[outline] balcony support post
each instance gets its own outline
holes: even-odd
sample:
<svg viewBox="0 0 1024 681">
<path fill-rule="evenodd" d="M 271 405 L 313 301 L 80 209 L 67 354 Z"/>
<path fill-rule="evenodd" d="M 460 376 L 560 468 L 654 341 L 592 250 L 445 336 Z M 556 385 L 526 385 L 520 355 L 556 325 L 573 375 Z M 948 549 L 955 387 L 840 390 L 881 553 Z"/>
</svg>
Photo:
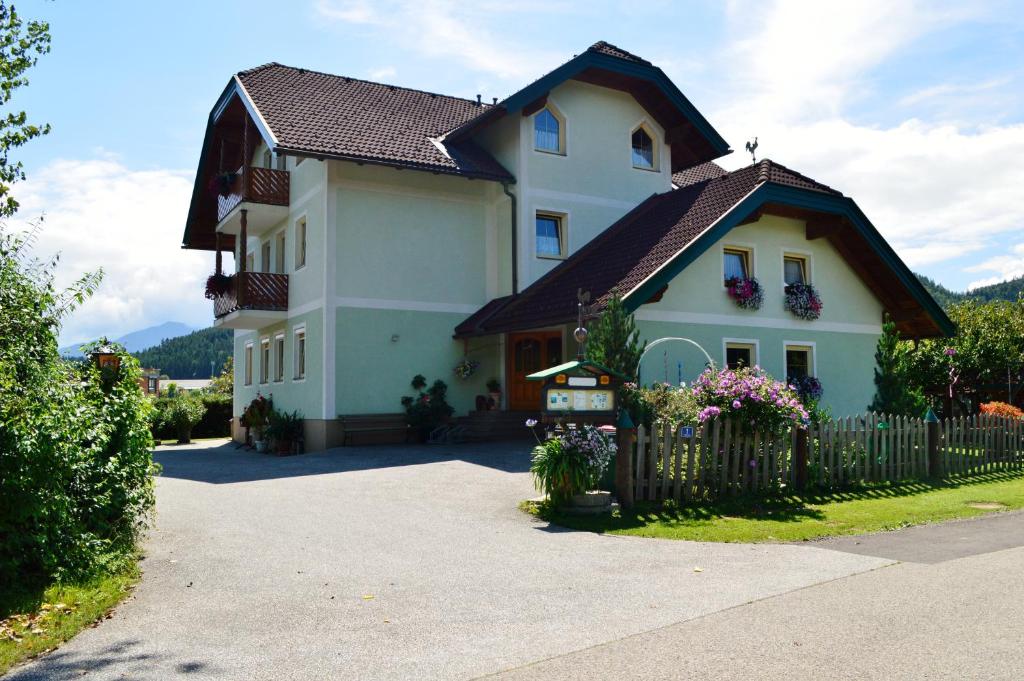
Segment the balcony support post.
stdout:
<svg viewBox="0 0 1024 681">
<path fill-rule="evenodd" d="M 238 272 L 246 272 L 247 248 L 247 209 L 241 209 L 240 214 L 239 255 Z"/>
<path fill-rule="evenodd" d="M 222 274 L 222 261 L 221 240 L 221 236 L 220 232 L 215 232 L 215 274 L 219 276 Z"/>
</svg>

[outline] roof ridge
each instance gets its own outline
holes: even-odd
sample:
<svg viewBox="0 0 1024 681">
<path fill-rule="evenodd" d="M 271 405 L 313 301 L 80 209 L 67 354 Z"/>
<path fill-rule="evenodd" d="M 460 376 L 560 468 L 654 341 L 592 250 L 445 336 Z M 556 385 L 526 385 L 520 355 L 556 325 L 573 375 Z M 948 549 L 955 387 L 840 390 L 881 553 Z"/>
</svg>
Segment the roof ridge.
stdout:
<svg viewBox="0 0 1024 681">
<path fill-rule="evenodd" d="M 293 66 L 280 63 L 275 61 L 238 72 L 237 75 L 246 75 L 275 67 L 296 71 L 320 75 L 344 80 L 348 82 L 357 82 L 428 95 L 434 97 L 441 97 L 465 102 L 475 105 L 479 105 L 485 109 L 490 108 L 494 105 L 483 102 L 479 102 L 475 99 L 462 97 L 415 88 L 348 76 L 319 70 Z"/>
</svg>

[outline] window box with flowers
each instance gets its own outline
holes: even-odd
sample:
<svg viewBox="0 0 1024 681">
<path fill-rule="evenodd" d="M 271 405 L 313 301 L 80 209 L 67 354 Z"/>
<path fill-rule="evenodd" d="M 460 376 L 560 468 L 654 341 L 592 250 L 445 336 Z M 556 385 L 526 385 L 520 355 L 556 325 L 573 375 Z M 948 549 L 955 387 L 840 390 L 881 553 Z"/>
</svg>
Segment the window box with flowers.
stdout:
<svg viewBox="0 0 1024 681">
<path fill-rule="evenodd" d="M 818 319 L 823 306 L 819 294 L 811 284 L 803 283 L 790 283 L 785 288 L 785 308 L 797 317 L 805 320 L 812 321 Z"/>
<path fill-rule="evenodd" d="M 725 287 L 730 298 L 735 302 L 737 306 L 744 309 L 755 310 L 760 309 L 763 303 L 763 290 L 760 284 L 756 278 L 749 278 L 731 277 L 725 281 Z"/>
</svg>

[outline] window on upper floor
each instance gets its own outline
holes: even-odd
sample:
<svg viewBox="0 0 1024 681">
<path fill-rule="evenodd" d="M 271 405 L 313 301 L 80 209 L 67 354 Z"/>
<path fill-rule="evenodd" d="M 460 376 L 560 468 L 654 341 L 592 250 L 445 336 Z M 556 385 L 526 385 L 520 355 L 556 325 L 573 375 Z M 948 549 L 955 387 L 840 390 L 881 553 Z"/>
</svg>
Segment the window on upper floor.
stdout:
<svg viewBox="0 0 1024 681">
<path fill-rule="evenodd" d="M 261 244 L 261 272 L 271 272 L 271 243 L 268 241 Z"/>
<path fill-rule="evenodd" d="M 295 224 L 295 269 L 297 270 L 305 266 L 306 262 L 307 236 L 307 223 L 305 217 L 300 217 Z"/>
<path fill-rule="evenodd" d="M 546 213 L 536 213 L 536 256 L 547 258 L 560 258 L 565 257 L 566 253 L 565 241 L 564 216 Z"/>
<path fill-rule="evenodd" d="M 268 383 L 269 379 L 270 351 L 270 343 L 269 339 L 262 339 L 260 343 L 259 383 L 264 384 Z"/>
<path fill-rule="evenodd" d="M 751 277 L 751 251 L 744 249 L 732 247 L 723 248 L 723 262 L 724 282 L 728 282 L 731 279 L 747 279 Z"/>
<path fill-rule="evenodd" d="M 633 131 L 631 139 L 632 157 L 632 164 L 634 168 L 652 170 L 656 168 L 656 157 L 653 137 L 647 129 L 641 125 Z"/>
<path fill-rule="evenodd" d="M 282 382 L 284 378 L 285 346 L 285 341 L 284 334 L 278 334 L 274 340 L 274 359 L 275 363 L 274 370 L 274 378 L 275 382 Z"/>
<path fill-rule="evenodd" d="M 276 237 L 275 270 L 277 273 L 285 273 L 285 261 L 286 239 L 285 231 L 282 230 Z"/>
<path fill-rule="evenodd" d="M 305 378 L 306 333 L 304 327 L 294 331 L 294 379 L 300 380 Z"/>
<path fill-rule="evenodd" d="M 788 285 L 796 283 L 803 284 L 809 283 L 808 270 L 808 264 L 806 256 L 791 254 L 784 254 L 783 261 L 784 279 L 784 283 Z"/>
<path fill-rule="evenodd" d="M 560 154 L 565 153 L 564 134 L 564 119 L 550 107 L 546 107 L 539 112 L 534 117 L 535 149 L 544 152 Z"/>
<path fill-rule="evenodd" d="M 253 372 L 253 344 L 250 342 L 245 344 L 244 353 L 244 384 L 248 386 L 252 384 Z"/>
<path fill-rule="evenodd" d="M 727 341 L 725 344 L 725 358 L 727 367 L 732 370 L 736 370 L 742 367 L 749 367 L 754 366 L 757 362 L 757 347 L 756 343 L 745 341 Z"/>
</svg>

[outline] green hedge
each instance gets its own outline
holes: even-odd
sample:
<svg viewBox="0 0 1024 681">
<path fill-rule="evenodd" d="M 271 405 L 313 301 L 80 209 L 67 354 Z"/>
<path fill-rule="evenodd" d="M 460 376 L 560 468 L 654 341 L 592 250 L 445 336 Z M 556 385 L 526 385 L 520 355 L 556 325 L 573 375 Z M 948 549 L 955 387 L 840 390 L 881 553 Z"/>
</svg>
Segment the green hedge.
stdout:
<svg viewBox="0 0 1024 681">
<path fill-rule="evenodd" d="M 191 438 L 230 437 L 230 421 L 232 417 L 232 406 L 233 402 L 231 396 L 212 393 L 203 393 L 199 396 L 205 408 L 205 412 L 199 423 L 192 428 Z M 174 398 L 168 397 L 160 397 L 153 400 L 154 414 L 151 420 L 151 429 L 153 437 L 158 440 L 173 439 L 177 437 L 173 424 L 169 423 L 164 415 Z"/>
</svg>

